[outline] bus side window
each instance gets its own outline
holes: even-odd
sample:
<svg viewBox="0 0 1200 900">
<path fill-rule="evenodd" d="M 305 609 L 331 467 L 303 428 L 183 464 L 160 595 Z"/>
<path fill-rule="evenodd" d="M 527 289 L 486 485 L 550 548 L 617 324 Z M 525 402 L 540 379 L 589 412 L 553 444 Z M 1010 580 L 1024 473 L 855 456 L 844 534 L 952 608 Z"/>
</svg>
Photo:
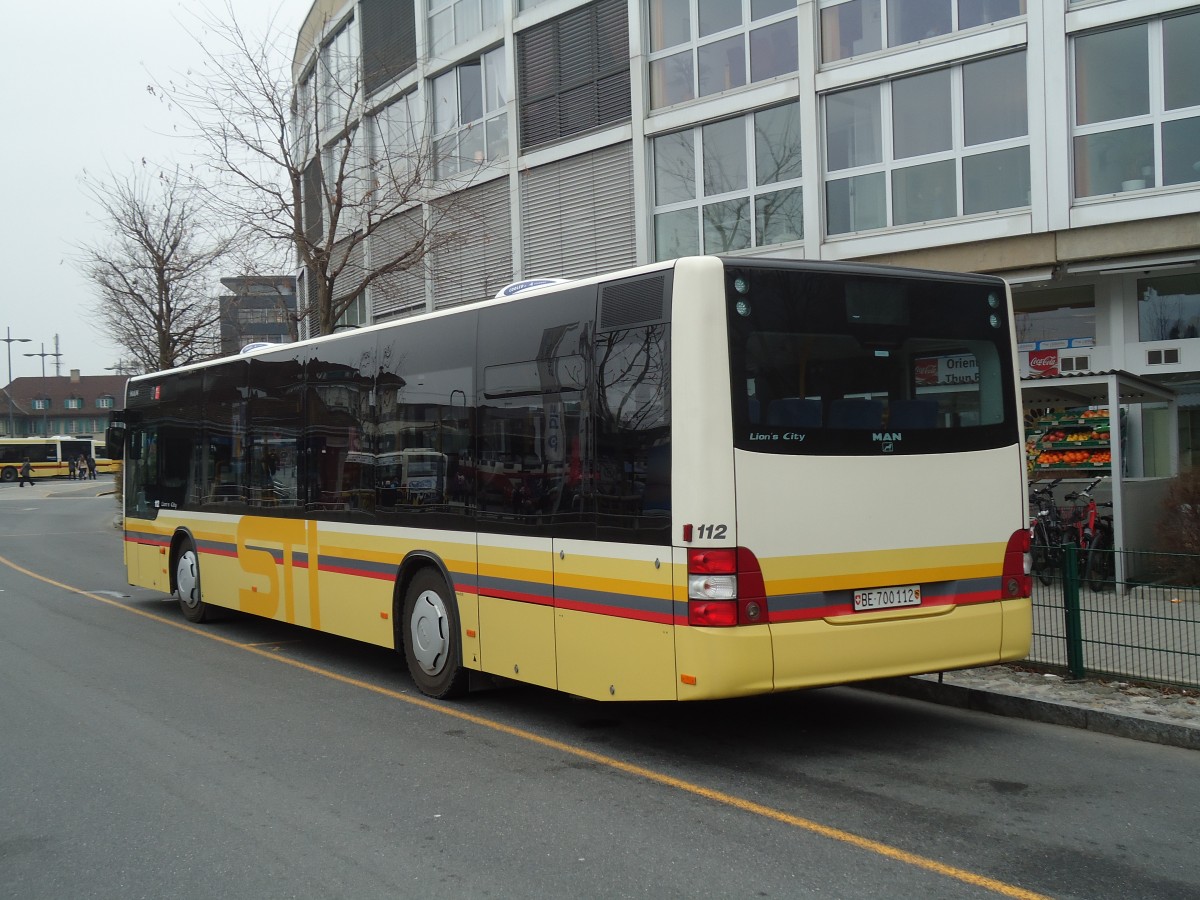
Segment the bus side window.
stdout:
<svg viewBox="0 0 1200 900">
<path fill-rule="evenodd" d="M 148 502 L 148 496 L 153 494 L 157 486 L 157 432 L 153 426 L 141 426 L 133 429 L 130 436 L 124 493 L 126 515 L 135 518 L 152 518 L 157 514 Z"/>
<path fill-rule="evenodd" d="M 596 508 L 598 536 L 602 539 L 648 543 L 669 543 L 669 518 L 664 514 L 669 508 L 670 488 L 669 442 L 670 422 L 670 387 L 667 369 L 669 354 L 669 333 L 666 325 L 657 324 L 597 334 L 595 356 L 597 401 L 595 439 L 597 476 L 592 497 Z"/>
</svg>

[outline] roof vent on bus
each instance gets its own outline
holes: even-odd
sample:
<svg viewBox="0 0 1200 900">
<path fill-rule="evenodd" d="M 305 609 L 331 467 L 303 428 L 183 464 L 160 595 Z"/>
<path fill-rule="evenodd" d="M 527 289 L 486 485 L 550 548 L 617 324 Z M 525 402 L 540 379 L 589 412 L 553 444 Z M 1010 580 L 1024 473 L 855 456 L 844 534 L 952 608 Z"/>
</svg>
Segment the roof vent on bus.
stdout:
<svg viewBox="0 0 1200 900">
<path fill-rule="evenodd" d="M 664 275 L 658 274 L 605 285 L 600 290 L 600 330 L 612 330 L 665 321 L 666 280 Z"/>
</svg>

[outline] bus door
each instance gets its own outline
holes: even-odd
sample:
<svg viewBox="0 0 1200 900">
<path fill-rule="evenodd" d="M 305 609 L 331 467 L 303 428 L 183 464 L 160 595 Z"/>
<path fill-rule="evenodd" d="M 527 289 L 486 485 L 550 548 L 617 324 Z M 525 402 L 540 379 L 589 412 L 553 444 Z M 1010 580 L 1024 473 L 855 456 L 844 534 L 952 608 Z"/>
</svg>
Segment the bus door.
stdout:
<svg viewBox="0 0 1200 900">
<path fill-rule="evenodd" d="M 547 687 L 559 687 L 556 661 L 553 540 L 562 515 L 569 515 L 573 505 L 566 472 L 566 420 L 578 420 L 586 369 L 583 352 L 594 306 L 594 287 L 548 297 L 530 297 L 481 311 L 479 334 L 478 442 L 475 465 L 478 536 L 480 654 L 483 670 Z"/>
<path fill-rule="evenodd" d="M 566 415 L 567 432 L 577 437 L 566 450 L 564 463 L 579 511 L 573 533 L 581 536 L 595 528 L 589 539 L 577 538 L 564 526 L 556 528 L 554 546 L 556 626 L 559 689 L 594 699 L 637 700 L 676 696 L 670 532 L 670 502 L 669 381 L 667 377 L 667 326 L 662 323 L 600 331 L 593 340 L 591 399 L 576 421 Z"/>
</svg>

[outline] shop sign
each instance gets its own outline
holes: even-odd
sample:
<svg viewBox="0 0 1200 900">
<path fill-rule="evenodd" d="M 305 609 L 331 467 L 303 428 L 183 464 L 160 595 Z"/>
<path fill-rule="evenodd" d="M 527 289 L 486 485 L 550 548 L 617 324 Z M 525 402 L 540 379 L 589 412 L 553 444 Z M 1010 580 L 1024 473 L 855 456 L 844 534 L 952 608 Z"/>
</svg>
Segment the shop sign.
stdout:
<svg viewBox="0 0 1200 900">
<path fill-rule="evenodd" d="M 921 358 L 915 360 L 915 382 L 919 386 L 979 384 L 978 363 L 976 357 L 970 354 Z"/>
<path fill-rule="evenodd" d="M 1036 376 L 1051 376 L 1060 374 L 1059 369 L 1059 351 L 1055 349 L 1032 351 L 1028 353 L 1029 374 Z"/>
</svg>

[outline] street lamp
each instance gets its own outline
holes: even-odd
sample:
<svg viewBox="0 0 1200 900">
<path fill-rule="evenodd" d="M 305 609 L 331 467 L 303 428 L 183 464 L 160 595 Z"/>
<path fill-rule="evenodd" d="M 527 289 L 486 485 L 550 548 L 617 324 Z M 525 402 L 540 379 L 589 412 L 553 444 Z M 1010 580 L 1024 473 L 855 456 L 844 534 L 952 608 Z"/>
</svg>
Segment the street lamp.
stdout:
<svg viewBox="0 0 1200 900">
<path fill-rule="evenodd" d="M 43 409 L 43 431 L 45 437 L 49 437 L 48 421 L 47 421 L 49 401 L 49 397 L 46 384 L 45 365 L 45 361 L 47 357 L 59 357 L 63 354 L 59 352 L 48 352 L 44 350 L 44 341 L 41 345 L 41 352 L 37 353 L 25 353 L 24 355 L 28 357 L 40 357 L 42 361 L 42 371 Z"/>
<path fill-rule="evenodd" d="M 12 342 L 28 342 L 32 340 L 28 338 L 13 338 L 11 335 L 11 328 L 6 327 L 6 337 L 3 339 L 6 343 L 8 367 L 8 379 L 5 391 L 8 402 L 8 434 L 10 437 L 15 436 L 13 413 L 13 403 L 10 391 L 12 382 L 11 349 Z"/>
</svg>

